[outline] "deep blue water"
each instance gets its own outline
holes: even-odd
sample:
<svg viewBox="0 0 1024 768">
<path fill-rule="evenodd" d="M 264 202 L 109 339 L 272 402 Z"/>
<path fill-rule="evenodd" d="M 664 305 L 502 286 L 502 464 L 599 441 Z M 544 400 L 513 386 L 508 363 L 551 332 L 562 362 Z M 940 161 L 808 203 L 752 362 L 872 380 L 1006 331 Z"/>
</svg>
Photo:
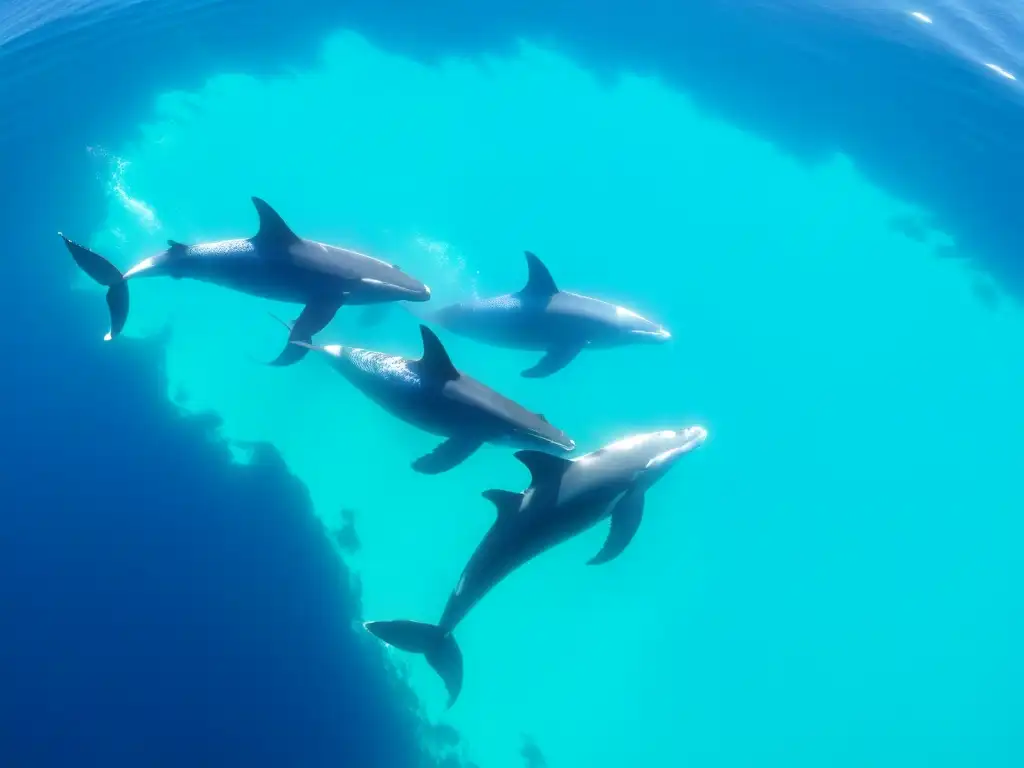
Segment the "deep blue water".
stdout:
<svg viewBox="0 0 1024 768">
<path fill-rule="evenodd" d="M 14 424 L 6 430 L 12 451 L 2 483 L 5 513 L 1 555 L 4 581 L 0 750 L 6 765 L 337 765 L 339 754 L 367 766 L 413 765 L 417 750 L 412 721 L 387 681 L 357 662 L 376 651 L 350 630 L 355 598 L 301 487 L 271 450 L 261 450 L 250 467 L 229 466 L 226 449 L 206 436 L 214 425 L 203 419 L 183 420 L 160 402 L 157 349 L 136 348 L 130 355 L 100 359 L 70 349 L 39 361 L 31 397 L 22 397 Z M 42 338 L 57 337 L 61 330 L 41 321 Z M 377 728 L 393 728 L 392 738 L 376 738 Z"/>
<path fill-rule="evenodd" d="M 428 62 L 451 51 L 471 55 L 507 50 L 519 35 L 551 40 L 605 77 L 623 70 L 655 72 L 731 121 L 764 136 L 809 163 L 841 149 L 883 187 L 934 212 L 968 257 L 1018 295 L 1024 293 L 1018 188 L 1024 169 L 1018 138 L 1024 126 L 1018 87 L 908 23 L 904 8 L 868 11 L 787 3 L 702 2 L 549 0 L 525 3 L 387 0 L 371 3 L 153 2 L 62 18 L 5 41 L 0 49 L 0 179 L 4 180 L 3 206 L 5 323 L 0 324 L 5 376 L 0 417 L 4 461 L 0 488 L 0 762 L 14 766 L 108 765 L 417 766 L 419 723 L 395 682 L 379 675 L 378 648 L 349 630 L 359 606 L 300 485 L 268 448 L 252 466 L 234 466 L 203 420 L 184 420 L 166 403 L 159 375 L 159 341 L 126 344 L 116 356 L 81 342 L 79 298 L 67 290 L 68 265 L 48 257 L 56 228 L 89 233 L 102 218 L 96 175 L 83 146 L 117 144 L 153 92 L 193 86 L 212 71 L 276 72 L 308 62 L 321 32 L 344 25 L 380 44 Z M 976 9 L 1007 36 L 1006 52 L 1019 50 L 1020 28 L 1011 12 L 987 6 Z M 0 31 L 22 6 L 8 2 L 0 7 Z"/>
</svg>

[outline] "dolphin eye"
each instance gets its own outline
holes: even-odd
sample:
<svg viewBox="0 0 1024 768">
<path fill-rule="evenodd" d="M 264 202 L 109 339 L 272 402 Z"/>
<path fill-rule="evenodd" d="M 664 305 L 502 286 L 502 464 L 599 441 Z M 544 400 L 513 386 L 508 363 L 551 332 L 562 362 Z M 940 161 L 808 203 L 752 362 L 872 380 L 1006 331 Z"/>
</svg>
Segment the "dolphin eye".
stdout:
<svg viewBox="0 0 1024 768">
<path fill-rule="evenodd" d="M 396 264 L 392 264 L 392 267 L 397 270 L 399 271 L 403 271 L 401 267 L 400 266 Z"/>
</svg>

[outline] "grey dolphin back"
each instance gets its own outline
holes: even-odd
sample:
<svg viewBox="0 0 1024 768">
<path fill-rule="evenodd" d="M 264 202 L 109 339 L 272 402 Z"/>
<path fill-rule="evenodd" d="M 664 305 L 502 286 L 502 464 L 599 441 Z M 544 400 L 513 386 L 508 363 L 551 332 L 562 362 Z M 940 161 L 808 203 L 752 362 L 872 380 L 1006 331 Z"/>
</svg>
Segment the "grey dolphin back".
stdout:
<svg viewBox="0 0 1024 768">
<path fill-rule="evenodd" d="M 439 474 L 450 470 L 462 463 L 481 447 L 484 441 L 474 437 L 464 436 L 453 436 L 439 445 L 431 452 L 415 460 L 412 465 L 413 470 L 425 474 Z M 442 343 L 433 331 L 421 324 L 420 328 L 423 350 L 421 357 L 413 363 L 418 373 L 426 380 L 436 385 L 458 380 L 461 376 L 460 372 L 456 369 Z"/>
<path fill-rule="evenodd" d="M 548 269 L 532 251 L 524 251 L 528 267 L 528 281 L 521 291 L 522 294 L 538 297 L 551 296 L 560 292 Z"/>
<path fill-rule="evenodd" d="M 516 492 L 499 489 L 490 489 L 482 493 L 482 496 L 494 505 L 497 515 L 498 520 L 506 519 L 510 515 L 517 513 L 521 507 L 524 496 L 522 492 Z"/>
<path fill-rule="evenodd" d="M 435 333 L 421 323 L 420 328 L 423 350 L 421 357 L 414 364 L 420 374 L 435 381 L 445 382 L 458 379 L 461 374 L 454 366 L 444 346 Z"/>
<path fill-rule="evenodd" d="M 540 451 L 528 449 L 517 451 L 514 455 L 528 470 L 531 475 L 531 486 L 536 487 L 541 485 L 558 484 L 562 476 L 572 465 L 572 460 Z"/>
<path fill-rule="evenodd" d="M 532 251 L 524 251 L 528 267 L 528 281 L 521 291 L 521 295 L 538 300 L 548 299 L 558 293 L 559 289 L 546 266 Z M 522 371 L 521 375 L 526 378 L 545 378 L 561 370 L 574 360 L 583 347 L 583 343 L 566 343 L 550 348 L 536 365 Z"/>
<path fill-rule="evenodd" d="M 301 238 L 295 234 L 279 214 L 263 199 L 253 196 L 251 199 L 257 211 L 259 219 L 259 228 L 257 234 L 251 239 L 262 243 L 273 244 L 283 248 L 294 243 L 301 242 Z"/>
</svg>

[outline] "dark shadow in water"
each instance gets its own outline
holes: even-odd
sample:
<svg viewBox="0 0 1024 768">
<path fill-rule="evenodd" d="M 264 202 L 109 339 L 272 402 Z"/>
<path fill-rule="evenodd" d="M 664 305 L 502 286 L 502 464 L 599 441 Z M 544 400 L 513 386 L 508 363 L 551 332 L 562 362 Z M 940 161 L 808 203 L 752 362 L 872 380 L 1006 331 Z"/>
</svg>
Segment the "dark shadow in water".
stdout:
<svg viewBox="0 0 1024 768">
<path fill-rule="evenodd" d="M 415 703 L 407 689 L 385 670 L 380 646 L 358 629 L 359 601 L 302 484 L 289 473 L 273 449 L 259 445 L 251 466 L 233 465 L 211 417 L 183 418 L 166 399 L 160 344 L 121 340 L 115 346 L 77 338 L 85 308 L 66 298 L 64 307 L 36 303 L 41 313 L 30 334 L 5 330 L 5 367 L 0 527 L 0 763 L 39 768 L 78 766 L 187 766 L 423 768 Z M 75 336 L 75 343 L 53 343 L 54 338 Z"/>
</svg>

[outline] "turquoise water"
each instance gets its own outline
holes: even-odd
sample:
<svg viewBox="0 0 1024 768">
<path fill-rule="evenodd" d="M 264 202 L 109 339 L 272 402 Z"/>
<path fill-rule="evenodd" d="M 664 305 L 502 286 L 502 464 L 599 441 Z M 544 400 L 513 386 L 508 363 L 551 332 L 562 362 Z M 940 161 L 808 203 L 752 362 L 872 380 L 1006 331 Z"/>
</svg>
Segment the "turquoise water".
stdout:
<svg viewBox="0 0 1024 768">
<path fill-rule="evenodd" d="M 444 689 L 422 659 L 395 652 L 391 662 L 409 677 L 428 719 L 458 729 L 463 757 L 487 768 L 521 765 L 522 734 L 530 734 L 551 766 L 695 765 L 1007 765 L 1023 721 L 1014 690 L 1022 672 L 1011 639 L 1021 631 L 1014 605 L 1023 490 L 1017 480 L 1024 361 L 1008 353 L 1024 329 L 1024 313 L 969 264 L 945 232 L 909 239 L 893 221 L 926 215 L 868 183 L 850 158 L 836 155 L 810 167 L 698 108 L 655 78 L 630 75 L 599 82 L 565 54 L 525 40 L 512 55 L 424 65 L 377 49 L 355 34 L 331 36 L 315 66 L 272 79 L 220 72 L 196 92 L 159 94 L 132 145 L 91 148 L 103 160 L 110 203 L 104 229 L 83 240 L 124 267 L 173 238 L 187 242 L 252 235 L 257 221 L 249 196 L 264 196 L 301 235 L 379 254 L 429 283 L 437 303 L 513 290 L 525 282 L 524 248 L 542 257 L 562 288 L 614 299 L 669 327 L 672 345 L 586 354 L 551 380 L 530 381 L 518 375 L 537 355 L 495 350 L 445 334 L 455 364 L 558 423 L 587 451 L 629 433 L 701 423 L 711 437 L 649 493 L 644 524 L 623 557 L 598 569 L 583 566 L 605 537 L 602 526 L 531 563 L 487 597 L 459 630 L 467 681 L 457 706 L 446 711 Z M 215 411 L 243 463 L 248 441 L 270 440 L 309 489 L 318 513 L 332 528 L 351 507 L 362 549 L 346 556 L 361 581 L 365 618 L 435 620 L 464 563 L 494 515 L 481 490 L 525 487 L 527 472 L 503 449 L 488 447 L 456 471 L 435 478 L 414 474 L 407 464 L 437 443 L 377 410 L 318 359 L 279 371 L 257 365 L 280 350 L 282 332 L 266 311 L 293 316 L 295 309 L 184 281 L 138 281 L 126 335 L 145 336 L 168 327 L 168 396 L 188 411 Z M 344 310 L 317 339 L 418 355 L 417 321 L 399 309 L 380 328 L 362 328 L 356 311 Z M 107 326 L 100 295 L 80 331 L 99 340 Z"/>
</svg>

